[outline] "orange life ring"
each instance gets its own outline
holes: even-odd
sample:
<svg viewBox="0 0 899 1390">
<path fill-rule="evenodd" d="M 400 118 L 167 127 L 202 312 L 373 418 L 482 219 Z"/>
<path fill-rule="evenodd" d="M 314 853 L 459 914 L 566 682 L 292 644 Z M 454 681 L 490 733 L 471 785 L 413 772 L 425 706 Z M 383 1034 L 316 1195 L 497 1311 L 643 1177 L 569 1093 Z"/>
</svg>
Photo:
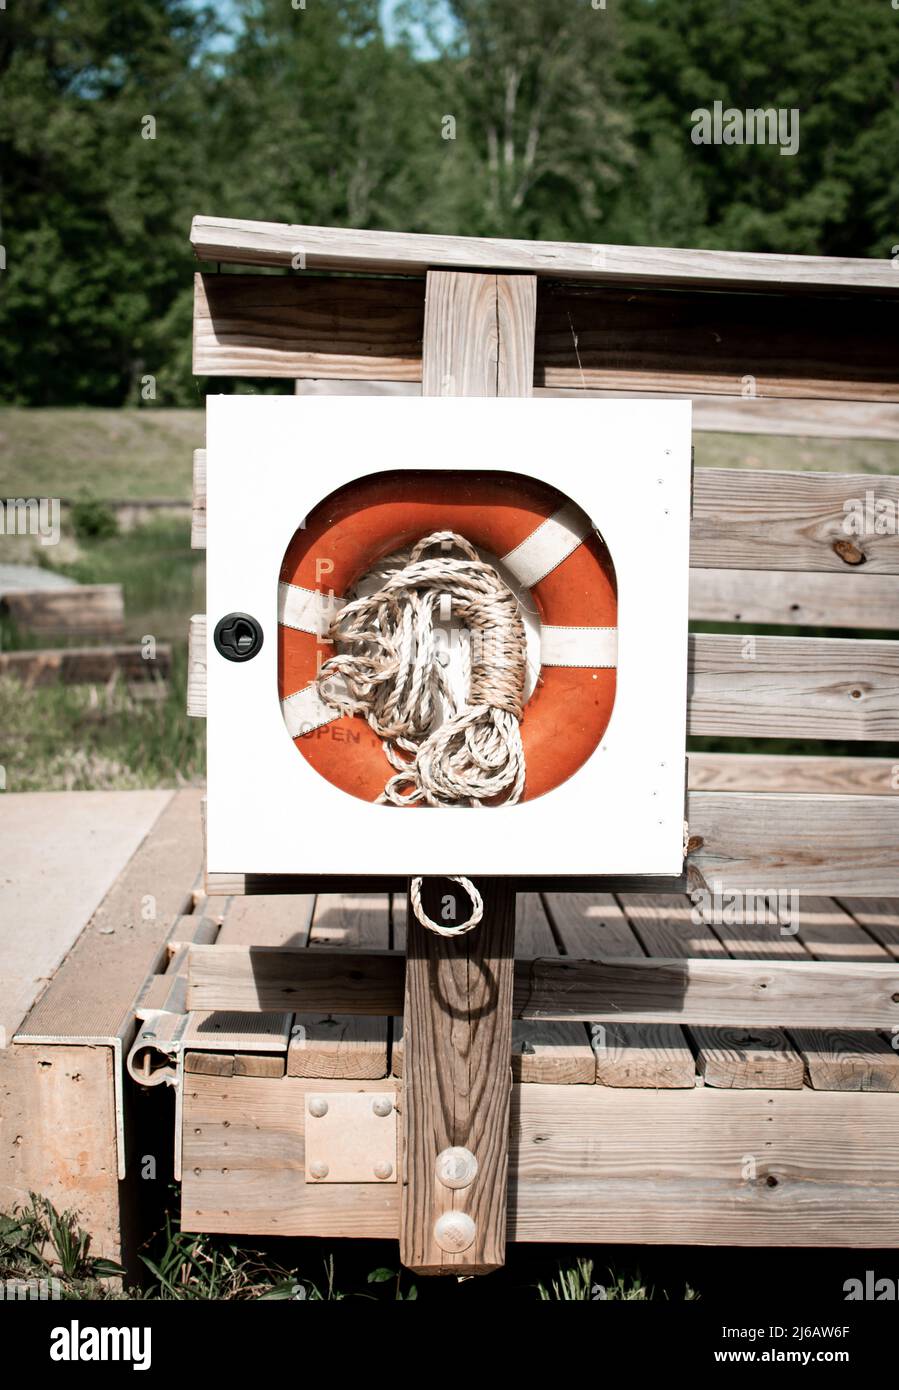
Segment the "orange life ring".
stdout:
<svg viewBox="0 0 899 1390">
<path fill-rule="evenodd" d="M 361 717 L 337 714 L 319 701 L 315 683 L 319 668 L 335 649 L 325 637 L 336 600 L 378 561 L 436 530 L 453 530 L 504 562 L 533 595 L 543 628 L 540 678 L 525 708 L 521 728 L 526 767 L 525 801 L 556 788 L 582 766 L 598 746 L 612 714 L 616 681 L 617 596 L 613 564 L 604 542 L 585 515 L 549 484 L 510 473 L 401 471 L 368 476 L 343 487 L 319 504 L 293 536 L 284 558 L 279 585 L 279 693 L 286 722 L 299 751 L 321 776 L 351 795 L 374 802 L 391 772 L 378 736 Z"/>
</svg>

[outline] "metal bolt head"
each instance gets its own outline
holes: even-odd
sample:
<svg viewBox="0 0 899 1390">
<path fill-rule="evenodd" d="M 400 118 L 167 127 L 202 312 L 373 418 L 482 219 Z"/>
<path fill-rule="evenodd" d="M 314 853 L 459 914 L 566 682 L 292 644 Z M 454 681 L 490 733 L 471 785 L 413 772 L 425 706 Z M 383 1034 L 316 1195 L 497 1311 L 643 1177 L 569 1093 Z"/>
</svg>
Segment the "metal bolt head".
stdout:
<svg viewBox="0 0 899 1390">
<path fill-rule="evenodd" d="M 328 1165 L 322 1161 L 316 1161 L 310 1165 L 310 1176 L 317 1180 L 321 1180 L 327 1177 L 329 1170 Z"/>
<path fill-rule="evenodd" d="M 374 1176 L 380 1180 L 387 1180 L 393 1176 L 393 1167 L 391 1163 L 387 1161 L 379 1161 L 374 1168 Z"/>
<path fill-rule="evenodd" d="M 388 1097 L 378 1097 L 372 1101 L 372 1109 L 374 1114 L 379 1117 L 387 1117 L 391 1115 L 394 1108 L 393 1101 Z"/>
<path fill-rule="evenodd" d="M 308 1103 L 308 1111 L 311 1116 L 318 1118 L 325 1116 L 328 1112 L 328 1103 L 322 1096 L 314 1096 L 309 1098 Z"/>
<path fill-rule="evenodd" d="M 444 1149 L 437 1157 L 435 1167 L 436 1178 L 444 1186 L 451 1189 L 459 1189 L 467 1187 L 472 1183 L 478 1172 L 478 1161 L 472 1152 L 460 1145 Z"/>
<path fill-rule="evenodd" d="M 449 1210 L 443 1213 L 436 1221 L 434 1227 L 434 1238 L 440 1248 L 450 1253 L 457 1253 L 469 1248 L 475 1239 L 476 1229 L 474 1221 L 467 1213 Z"/>
</svg>

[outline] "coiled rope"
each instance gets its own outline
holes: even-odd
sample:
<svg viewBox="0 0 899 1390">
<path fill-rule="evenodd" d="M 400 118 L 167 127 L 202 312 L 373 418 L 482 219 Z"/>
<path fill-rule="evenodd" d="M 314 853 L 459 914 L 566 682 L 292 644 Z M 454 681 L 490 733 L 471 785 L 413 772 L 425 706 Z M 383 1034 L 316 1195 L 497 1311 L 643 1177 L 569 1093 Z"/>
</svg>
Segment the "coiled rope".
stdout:
<svg viewBox="0 0 899 1390">
<path fill-rule="evenodd" d="M 456 532 L 438 531 L 422 538 L 410 551 L 386 559 L 374 573 L 379 587 L 371 594 L 354 596 L 333 616 L 328 635 L 339 651 L 322 666 L 317 683 L 321 699 L 343 713 L 362 716 L 383 741 L 385 754 L 394 771 L 378 801 L 398 806 L 469 806 L 517 803 L 525 787 L 525 764 L 520 732 L 526 673 L 526 636 L 517 598 L 492 565 L 481 560 L 473 546 Z M 458 701 L 447 675 L 445 655 L 435 625 L 447 595 L 454 615 L 467 629 L 467 699 Z M 443 928 L 427 919 L 413 885 L 413 907 L 420 922 L 446 936 L 469 930 L 481 920 L 483 906 L 469 881 L 457 879 L 471 894 L 476 910 L 462 928 Z M 426 552 L 440 546 L 441 554 L 428 557 Z"/>
</svg>

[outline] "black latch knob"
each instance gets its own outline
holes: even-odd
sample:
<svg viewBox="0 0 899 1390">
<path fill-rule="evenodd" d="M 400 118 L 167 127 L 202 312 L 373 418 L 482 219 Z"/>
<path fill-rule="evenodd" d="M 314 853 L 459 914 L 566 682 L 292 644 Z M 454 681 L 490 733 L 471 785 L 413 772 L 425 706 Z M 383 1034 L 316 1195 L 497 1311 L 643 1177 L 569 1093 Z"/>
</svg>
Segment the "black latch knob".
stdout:
<svg viewBox="0 0 899 1390">
<path fill-rule="evenodd" d="M 217 650 L 222 656 L 231 661 L 238 662 L 246 661 L 254 657 L 260 650 L 263 644 L 263 634 L 260 623 L 247 613 L 233 612 L 220 619 L 214 631 L 214 643 Z"/>
</svg>

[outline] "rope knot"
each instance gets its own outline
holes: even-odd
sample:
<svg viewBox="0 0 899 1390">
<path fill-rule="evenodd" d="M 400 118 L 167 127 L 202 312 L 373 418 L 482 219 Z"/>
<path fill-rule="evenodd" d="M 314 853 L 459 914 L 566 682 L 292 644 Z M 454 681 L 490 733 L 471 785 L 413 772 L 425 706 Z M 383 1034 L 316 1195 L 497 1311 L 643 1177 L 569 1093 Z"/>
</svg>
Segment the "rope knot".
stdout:
<svg viewBox="0 0 899 1390">
<path fill-rule="evenodd" d="M 462 535 L 440 530 L 420 539 L 410 551 L 383 560 L 375 572 L 379 586 L 373 594 L 352 596 L 331 622 L 329 635 L 339 652 L 322 665 L 317 684 L 323 700 L 345 713 L 362 715 L 384 742 L 385 754 L 397 773 L 388 780 L 380 800 L 391 804 L 466 805 L 518 801 L 524 789 L 525 771 L 519 724 L 523 713 L 526 664 L 526 635 L 516 596 Z M 454 614 L 467 630 L 468 695 L 463 703 L 456 699 L 446 672 L 445 633 L 434 623 L 447 596 Z M 439 546 L 440 555 L 425 554 Z"/>
</svg>

